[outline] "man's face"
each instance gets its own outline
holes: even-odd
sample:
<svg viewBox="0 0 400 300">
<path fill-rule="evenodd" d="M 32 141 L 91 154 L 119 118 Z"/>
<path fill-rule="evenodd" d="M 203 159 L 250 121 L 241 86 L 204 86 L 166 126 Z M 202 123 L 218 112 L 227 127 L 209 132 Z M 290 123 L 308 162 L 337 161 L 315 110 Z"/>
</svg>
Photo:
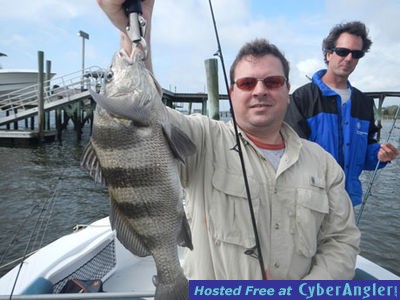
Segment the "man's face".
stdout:
<svg viewBox="0 0 400 300">
<path fill-rule="evenodd" d="M 353 58 L 351 53 L 344 57 L 340 56 L 334 52 L 327 52 L 328 67 L 328 71 L 332 73 L 335 76 L 343 78 L 347 80 L 349 76 L 355 69 L 358 63 L 359 59 Z M 336 43 L 336 48 L 346 48 L 352 50 L 362 50 L 363 43 L 361 37 L 347 33 L 342 33 L 339 37 Z"/>
<path fill-rule="evenodd" d="M 290 85 L 286 82 L 281 86 L 274 88 L 269 88 L 261 81 L 258 80 L 253 90 L 247 91 L 240 89 L 235 83 L 230 89 L 233 108 L 236 116 L 236 120 L 240 128 L 246 132 L 253 133 L 265 130 L 279 130 L 285 114 L 289 100 L 289 93 Z M 251 56 L 245 56 L 239 61 L 235 69 L 235 81 L 242 78 L 249 77 L 259 79 L 263 79 L 270 76 L 280 76 L 284 77 L 284 71 L 281 61 L 276 57 L 272 55 L 267 55 L 258 58 Z"/>
</svg>

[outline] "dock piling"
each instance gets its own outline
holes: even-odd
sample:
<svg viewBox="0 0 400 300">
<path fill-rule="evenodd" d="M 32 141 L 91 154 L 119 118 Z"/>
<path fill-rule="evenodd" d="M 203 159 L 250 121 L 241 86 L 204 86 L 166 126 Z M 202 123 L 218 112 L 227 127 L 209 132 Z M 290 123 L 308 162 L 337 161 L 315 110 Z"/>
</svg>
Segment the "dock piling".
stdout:
<svg viewBox="0 0 400 300">
<path fill-rule="evenodd" d="M 218 60 L 214 58 L 205 60 L 205 65 L 207 82 L 208 102 L 208 116 L 213 119 L 218 120 L 220 119 L 219 112 L 219 96 L 218 73 Z"/>
</svg>

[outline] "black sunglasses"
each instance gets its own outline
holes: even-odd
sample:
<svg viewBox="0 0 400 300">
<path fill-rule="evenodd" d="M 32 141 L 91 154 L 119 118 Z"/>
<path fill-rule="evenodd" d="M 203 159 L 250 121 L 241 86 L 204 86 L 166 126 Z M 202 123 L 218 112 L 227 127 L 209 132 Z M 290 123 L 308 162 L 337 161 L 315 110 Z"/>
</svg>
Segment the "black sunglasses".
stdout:
<svg viewBox="0 0 400 300">
<path fill-rule="evenodd" d="M 353 50 L 346 48 L 336 47 L 338 48 L 334 48 L 330 51 L 337 53 L 336 54 L 341 57 L 346 57 L 350 53 L 352 54 L 352 58 L 357 59 L 359 59 L 363 57 L 365 53 L 364 51 L 360 50 Z"/>
</svg>

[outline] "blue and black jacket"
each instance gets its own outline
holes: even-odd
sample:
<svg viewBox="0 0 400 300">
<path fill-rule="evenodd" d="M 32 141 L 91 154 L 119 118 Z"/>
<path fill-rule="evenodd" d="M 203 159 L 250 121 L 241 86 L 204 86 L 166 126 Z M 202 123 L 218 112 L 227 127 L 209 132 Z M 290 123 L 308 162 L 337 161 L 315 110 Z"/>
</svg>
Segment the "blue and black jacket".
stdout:
<svg viewBox="0 0 400 300">
<path fill-rule="evenodd" d="M 372 99 L 348 83 L 351 90 L 351 99 L 342 105 L 340 96 L 326 85 L 321 79 L 327 70 L 320 70 L 314 74 L 311 82 L 297 89 L 291 96 L 291 101 L 286 116 L 285 121 L 291 125 L 300 136 L 317 143 L 334 156 L 337 161 L 343 169 L 346 176 L 345 186 L 354 206 L 362 203 L 362 187 L 359 177 L 363 170 L 374 170 L 378 162 L 377 154 L 380 148 L 375 138 L 378 128 L 375 124 L 374 115 L 374 104 Z M 379 168 L 385 167 L 386 163 L 380 163 Z"/>
</svg>

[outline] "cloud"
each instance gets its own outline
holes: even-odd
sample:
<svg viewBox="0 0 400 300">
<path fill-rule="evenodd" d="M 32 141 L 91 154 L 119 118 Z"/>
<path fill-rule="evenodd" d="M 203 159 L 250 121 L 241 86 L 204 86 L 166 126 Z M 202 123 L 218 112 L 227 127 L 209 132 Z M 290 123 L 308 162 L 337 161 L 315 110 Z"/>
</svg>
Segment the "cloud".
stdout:
<svg viewBox="0 0 400 300">
<path fill-rule="evenodd" d="M 216 0 L 212 1 L 227 71 L 242 43 L 257 38 L 264 37 L 274 43 L 283 51 L 290 62 L 291 68 L 290 80 L 293 88 L 308 82 L 304 75 L 311 75 L 318 69 L 324 67 L 321 51 L 321 42 L 332 26 L 340 22 L 358 19 L 366 23 L 373 41 L 371 51 L 361 60 L 355 72 L 350 76 L 351 82 L 362 90 L 381 89 L 399 90 L 397 80 L 400 76 L 400 62 L 397 57 L 400 50 L 400 19 L 397 15 L 400 10 L 400 2 L 396 0 L 385 0 L 384 6 L 380 0 L 340 0 L 334 1 L 306 0 L 306 4 L 291 0 L 284 0 L 271 6 L 269 1 L 259 0 Z M 17 1 L 3 1 L 0 13 L 0 51 L 9 55 L 1 60 L 3 66 L 22 68 L 36 68 L 36 50 L 45 50 L 46 59 L 53 60 L 53 69 L 61 75 L 79 70 L 81 63 L 81 41 L 76 34 L 79 29 L 90 33 L 90 39 L 86 44 L 86 64 L 107 67 L 119 44 L 119 35 L 94 0 L 44 0 L 38 1 L 21 0 Z M 212 58 L 217 49 L 217 45 L 208 0 L 157 0 L 154 12 L 152 36 L 152 48 L 154 68 L 157 78 L 164 87 L 176 87 L 178 91 L 195 92 L 205 90 L 205 80 L 204 60 Z M 221 64 L 219 70 L 221 92 L 225 92 Z"/>
<path fill-rule="evenodd" d="M 89 15 L 92 10 L 94 0 L 75 0 L 71 1 L 55 0 L 43 0 L 39 1 L 23 0 L 17 1 L 3 1 L 1 10 L 0 11 L 0 17 L 2 21 L 12 21 L 14 26 L 19 24 L 22 26 L 26 24 L 56 24 L 63 21 L 81 17 Z"/>
</svg>

